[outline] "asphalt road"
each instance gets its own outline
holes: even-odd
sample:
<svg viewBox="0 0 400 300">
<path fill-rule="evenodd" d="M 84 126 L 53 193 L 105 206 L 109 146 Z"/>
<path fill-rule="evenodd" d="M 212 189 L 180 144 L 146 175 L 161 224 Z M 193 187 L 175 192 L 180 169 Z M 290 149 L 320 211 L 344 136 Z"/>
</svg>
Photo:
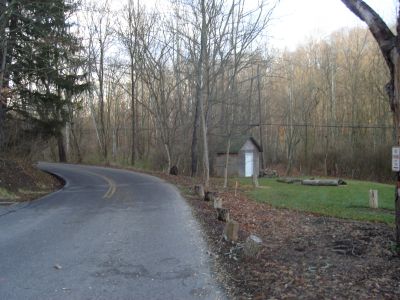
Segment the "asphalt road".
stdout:
<svg viewBox="0 0 400 300">
<path fill-rule="evenodd" d="M 63 177 L 67 183 L 63 189 L 31 203 L 0 210 L 0 299 L 221 299 L 226 299 L 225 295 L 216 283 L 213 277 L 205 243 L 202 238 L 200 227 L 193 218 L 188 206 L 174 187 L 157 178 L 141 174 L 121 170 L 87 166 L 41 163 L 38 167 Z"/>
</svg>

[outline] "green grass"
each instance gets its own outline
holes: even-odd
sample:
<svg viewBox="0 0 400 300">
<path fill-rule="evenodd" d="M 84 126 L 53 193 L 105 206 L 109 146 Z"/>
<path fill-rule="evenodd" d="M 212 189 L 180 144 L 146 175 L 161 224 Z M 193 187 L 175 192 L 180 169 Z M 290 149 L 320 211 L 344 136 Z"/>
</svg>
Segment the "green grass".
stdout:
<svg viewBox="0 0 400 300">
<path fill-rule="evenodd" d="M 394 186 L 392 185 L 351 180 L 346 180 L 347 185 L 336 187 L 328 187 L 306 186 L 298 184 L 277 183 L 276 179 L 269 179 L 261 178 L 259 180 L 260 188 L 254 189 L 248 189 L 247 193 L 254 200 L 267 203 L 275 207 L 305 211 L 330 216 L 349 219 L 382 222 L 389 224 L 394 224 Z M 379 209 L 373 209 L 369 208 L 369 189 L 378 189 Z M 241 185 L 251 186 L 251 179 L 238 179 Z"/>
</svg>

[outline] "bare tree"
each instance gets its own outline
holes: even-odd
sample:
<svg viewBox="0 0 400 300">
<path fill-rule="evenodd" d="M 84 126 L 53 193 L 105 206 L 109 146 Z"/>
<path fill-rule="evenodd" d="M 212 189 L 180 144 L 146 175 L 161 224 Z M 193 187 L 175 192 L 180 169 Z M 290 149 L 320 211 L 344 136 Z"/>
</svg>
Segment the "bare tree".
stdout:
<svg viewBox="0 0 400 300">
<path fill-rule="evenodd" d="M 140 6 L 139 1 L 135 4 L 134 0 L 128 0 L 128 4 L 123 7 L 121 13 L 123 17 L 119 25 L 118 32 L 121 41 L 129 56 L 130 81 L 131 115 L 131 164 L 134 165 L 137 157 L 137 129 L 138 125 L 137 102 L 137 96 L 136 87 L 143 58 L 144 46 L 144 36 L 149 30 L 152 24 L 147 23 L 146 12 L 143 6 Z"/>
<path fill-rule="evenodd" d="M 108 0 L 106 0 L 99 3 L 90 3 L 87 5 L 88 17 L 87 15 L 89 42 L 88 52 L 89 58 L 89 70 L 92 81 L 92 85 L 96 93 L 98 100 L 98 118 L 95 119 L 95 126 L 98 130 L 101 149 L 103 159 L 107 162 L 108 160 L 108 133 L 106 117 L 105 80 L 107 53 L 110 49 L 113 36 L 113 30 L 111 26 L 111 14 L 110 5 Z M 93 77 L 93 72 L 96 77 Z"/>
</svg>

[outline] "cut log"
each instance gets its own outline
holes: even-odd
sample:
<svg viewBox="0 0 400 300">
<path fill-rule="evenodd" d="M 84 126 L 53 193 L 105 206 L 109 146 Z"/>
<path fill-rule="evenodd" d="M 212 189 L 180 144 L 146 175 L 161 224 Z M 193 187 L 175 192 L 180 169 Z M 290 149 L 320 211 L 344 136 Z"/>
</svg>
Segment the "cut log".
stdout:
<svg viewBox="0 0 400 300">
<path fill-rule="evenodd" d="M 223 235 L 226 241 L 237 241 L 238 239 L 239 223 L 233 220 L 230 220 L 225 226 Z"/>
<path fill-rule="evenodd" d="M 291 184 L 295 183 L 299 183 L 299 185 L 302 181 L 301 179 L 297 178 L 288 178 L 282 177 L 284 178 L 278 178 L 277 181 L 278 182 Z"/>
<path fill-rule="evenodd" d="M 222 208 L 222 199 L 217 197 L 214 199 L 214 203 L 213 204 L 215 209 L 220 208 Z"/>
<path fill-rule="evenodd" d="M 202 199 L 204 199 L 205 196 L 204 189 L 203 185 L 195 185 L 194 187 L 194 191 L 196 195 L 200 197 Z"/>
<path fill-rule="evenodd" d="M 370 208 L 377 209 L 378 207 L 378 190 L 369 190 L 369 202 Z"/>
<path fill-rule="evenodd" d="M 214 201 L 214 200 L 216 197 L 217 193 L 216 192 L 212 192 L 209 191 L 205 192 L 204 200 L 207 201 Z"/>
<path fill-rule="evenodd" d="M 250 235 L 246 240 L 245 242 L 244 249 L 244 254 L 249 257 L 257 257 L 257 256 L 260 251 L 262 247 L 262 240 L 258 237 L 254 235 Z"/>
<path fill-rule="evenodd" d="M 302 185 L 317 186 L 332 186 L 347 185 L 345 184 L 347 183 L 340 179 L 306 179 L 301 181 Z"/>
<path fill-rule="evenodd" d="M 216 208 L 217 215 L 217 219 L 221 221 L 228 222 L 230 218 L 229 211 L 229 209 L 223 208 Z"/>
</svg>

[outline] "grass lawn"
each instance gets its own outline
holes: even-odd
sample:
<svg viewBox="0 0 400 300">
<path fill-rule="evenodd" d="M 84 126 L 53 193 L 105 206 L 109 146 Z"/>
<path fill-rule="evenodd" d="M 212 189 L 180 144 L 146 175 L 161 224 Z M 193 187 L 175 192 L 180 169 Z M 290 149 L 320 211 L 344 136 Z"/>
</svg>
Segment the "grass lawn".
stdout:
<svg viewBox="0 0 400 300">
<path fill-rule="evenodd" d="M 251 188 L 247 193 L 253 200 L 270 204 L 275 207 L 286 208 L 342 218 L 370 221 L 382 222 L 393 225 L 394 223 L 394 185 L 382 184 L 378 183 L 350 180 L 346 180 L 347 185 L 336 187 L 305 186 L 298 184 L 292 184 L 280 183 L 273 179 L 259 178 L 260 188 L 255 189 Z M 369 190 L 374 189 L 378 190 L 379 205 L 379 209 L 369 209 Z M 239 181 L 241 185 L 251 186 L 251 178 L 240 178 Z"/>
</svg>

